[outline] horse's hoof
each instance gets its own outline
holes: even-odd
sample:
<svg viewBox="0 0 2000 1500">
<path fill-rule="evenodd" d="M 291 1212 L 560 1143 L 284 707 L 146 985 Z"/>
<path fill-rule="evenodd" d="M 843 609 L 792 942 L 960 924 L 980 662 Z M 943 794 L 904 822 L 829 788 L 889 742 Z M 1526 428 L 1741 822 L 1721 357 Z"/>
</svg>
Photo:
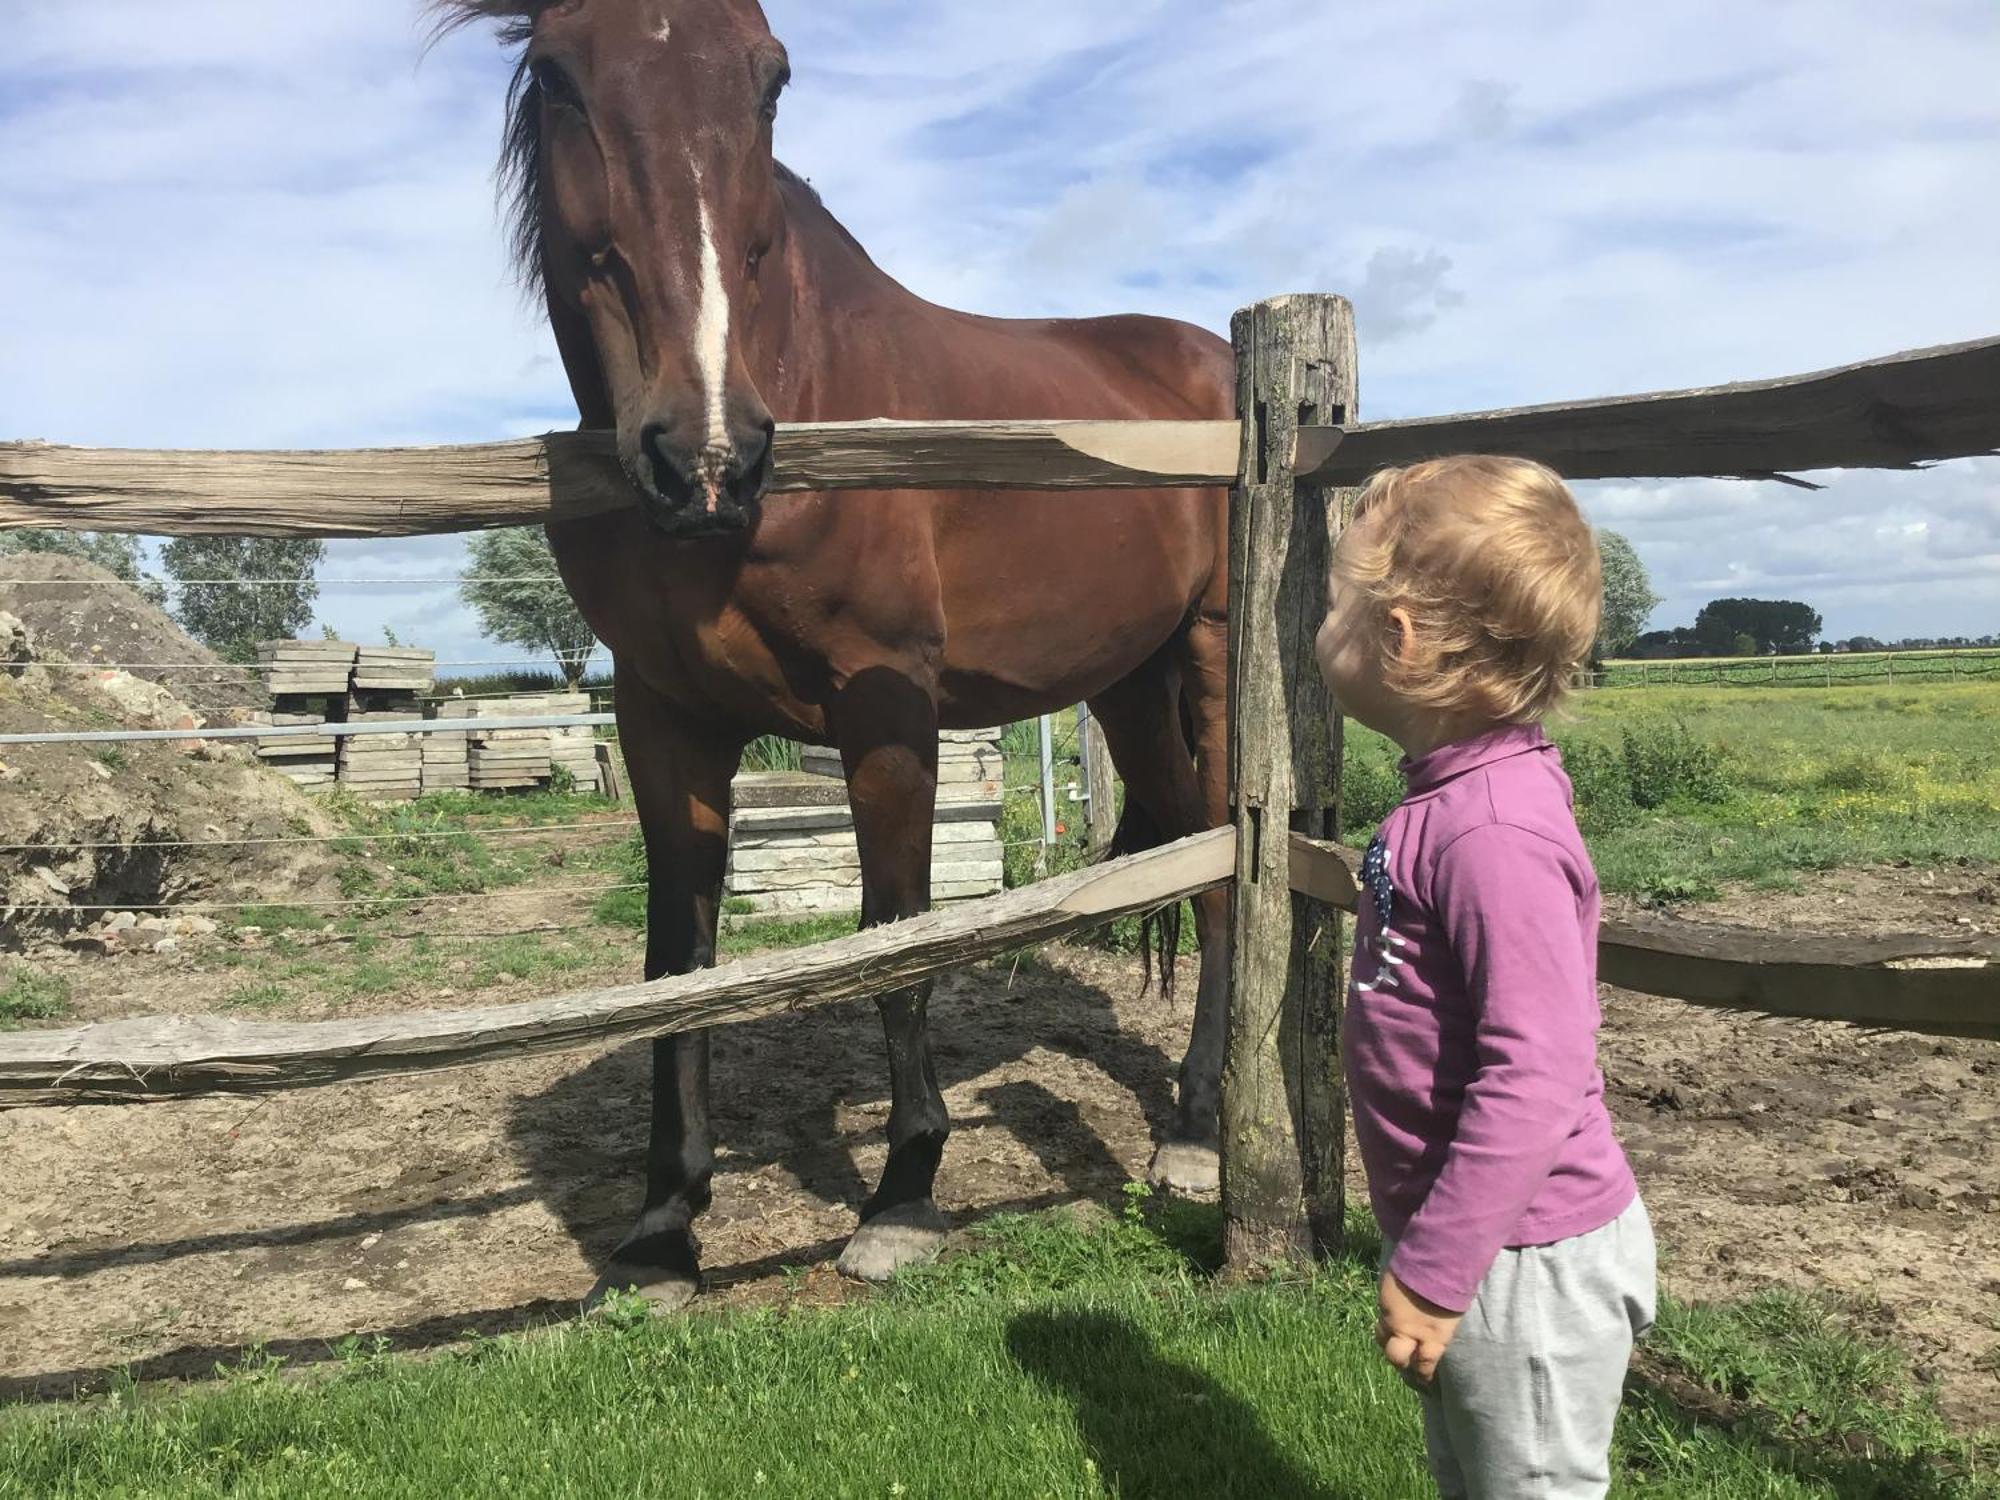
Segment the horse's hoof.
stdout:
<svg viewBox="0 0 2000 1500">
<path fill-rule="evenodd" d="M 1219 1152 L 1213 1147 L 1187 1142 L 1174 1141 L 1162 1144 L 1157 1148 L 1149 1168 L 1149 1181 L 1155 1186 L 1189 1197 L 1209 1197 L 1219 1193 Z"/>
<path fill-rule="evenodd" d="M 625 1265 L 614 1262 L 598 1280 L 584 1302 L 585 1311 L 595 1311 L 612 1293 L 628 1293 L 642 1298 L 656 1314 L 670 1314 L 684 1309 L 699 1294 L 700 1277 L 655 1266 Z"/>
<path fill-rule="evenodd" d="M 946 1235 L 945 1222 L 933 1206 L 925 1205 L 915 1208 L 890 1210 L 861 1225 L 851 1238 L 836 1263 L 841 1275 L 872 1283 L 886 1282 L 902 1267 L 934 1259 Z"/>
</svg>

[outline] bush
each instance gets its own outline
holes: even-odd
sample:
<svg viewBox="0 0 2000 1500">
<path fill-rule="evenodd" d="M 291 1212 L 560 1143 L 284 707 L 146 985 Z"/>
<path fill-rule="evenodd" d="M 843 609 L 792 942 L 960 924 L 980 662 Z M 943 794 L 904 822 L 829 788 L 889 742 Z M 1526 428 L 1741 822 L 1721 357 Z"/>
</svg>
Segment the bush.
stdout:
<svg viewBox="0 0 2000 1500">
<path fill-rule="evenodd" d="M 1729 789 L 1717 750 L 1694 736 L 1679 720 L 1633 725 L 1622 730 L 1622 751 L 1631 803 L 1641 809 L 1656 809 L 1675 802 L 1717 803 L 1727 799 Z"/>
<path fill-rule="evenodd" d="M 1395 746 L 1382 737 L 1350 724 L 1345 730 L 1342 775 L 1342 835 L 1350 841 L 1379 824 L 1400 802 L 1406 791 Z"/>
<path fill-rule="evenodd" d="M 61 1019 L 69 1011 L 71 997 L 69 984 L 65 978 L 24 967 L 0 971 L 0 1030 L 10 1029 L 23 1023 Z"/>
<path fill-rule="evenodd" d="M 1893 789 L 1897 780 L 1897 773 L 1880 754 L 1850 751 L 1834 759 L 1819 775 L 1820 786 L 1830 790 L 1852 792 L 1885 792 Z"/>
<path fill-rule="evenodd" d="M 1572 783 L 1578 824 L 1587 835 L 1619 828 L 1632 820 L 1636 810 L 1624 752 L 1593 740 L 1563 742 L 1560 747 L 1566 771 Z"/>
</svg>

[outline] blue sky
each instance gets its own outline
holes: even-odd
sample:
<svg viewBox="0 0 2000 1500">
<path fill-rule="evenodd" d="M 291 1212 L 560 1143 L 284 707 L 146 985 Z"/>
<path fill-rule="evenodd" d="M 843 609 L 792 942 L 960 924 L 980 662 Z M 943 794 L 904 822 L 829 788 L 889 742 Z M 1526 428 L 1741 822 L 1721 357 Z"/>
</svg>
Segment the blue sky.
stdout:
<svg viewBox="0 0 2000 1500">
<path fill-rule="evenodd" d="M 1920 0 L 1893 9 L 1841 0 L 1690 0 L 1668 7 L 1496 0 L 1478 6 L 1367 0 L 1331 7 L 1280 0 L 1018 0 L 1004 7 L 935 0 L 769 0 L 798 75 L 779 124 L 779 149 L 891 272 L 932 299 L 999 315 L 1161 312 L 1224 329 L 1232 308 L 1276 292 L 1324 288 L 1355 297 L 1362 329 L 1362 416 L 1401 416 L 1780 375 L 2000 330 L 2000 10 L 1989 0 Z M 424 57 L 416 0 L 272 6 L 267 0 L 10 0 L 0 37 L 0 434 L 106 446 L 341 446 L 473 440 L 571 425 L 575 417 L 547 333 L 511 285 L 490 190 L 507 63 L 487 33 L 466 32 Z M 1909 474 L 1833 474 L 1825 491 L 1704 482 L 1583 486 L 1593 518 L 1630 534 L 1668 600 L 1656 620 L 1676 624 L 1720 592 L 1806 598 L 1837 635 L 2000 630 L 2000 460 Z M 453 659 L 496 658 L 447 589 L 329 589 L 321 613 L 343 633 L 374 637 L 382 624 Z M 334 544 L 327 576 L 432 577 L 455 571 L 460 543 Z"/>
</svg>

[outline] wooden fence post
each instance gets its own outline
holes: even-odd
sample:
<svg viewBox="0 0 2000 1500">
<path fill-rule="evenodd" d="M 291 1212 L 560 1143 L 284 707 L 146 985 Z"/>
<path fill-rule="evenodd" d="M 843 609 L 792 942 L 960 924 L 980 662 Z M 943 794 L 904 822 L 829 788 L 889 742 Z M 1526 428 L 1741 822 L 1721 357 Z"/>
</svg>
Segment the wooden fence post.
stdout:
<svg viewBox="0 0 2000 1500">
<path fill-rule="evenodd" d="M 1078 705 L 1080 748 L 1084 764 L 1090 849 L 1093 856 L 1107 850 L 1114 837 L 1118 818 L 1113 764 L 1103 731 L 1095 715 L 1089 712 L 1087 705 Z"/>
<path fill-rule="evenodd" d="M 1339 493 L 1294 483 L 1294 441 L 1299 426 L 1352 421 L 1356 394 L 1356 348 L 1352 306 L 1338 295 L 1304 295 L 1271 300 L 1237 313 L 1233 325 L 1244 433 L 1243 480 L 1232 497 L 1230 695 L 1233 814 L 1238 833 L 1232 984 L 1223 1093 L 1222 1195 L 1227 1259 L 1237 1272 L 1333 1249 L 1342 1237 L 1344 1096 L 1337 1051 L 1343 968 L 1339 914 L 1290 890 L 1289 832 L 1335 840 L 1339 831 L 1340 726 L 1316 667 L 1312 644 L 1324 614 L 1330 545 L 1343 517 Z"/>
</svg>

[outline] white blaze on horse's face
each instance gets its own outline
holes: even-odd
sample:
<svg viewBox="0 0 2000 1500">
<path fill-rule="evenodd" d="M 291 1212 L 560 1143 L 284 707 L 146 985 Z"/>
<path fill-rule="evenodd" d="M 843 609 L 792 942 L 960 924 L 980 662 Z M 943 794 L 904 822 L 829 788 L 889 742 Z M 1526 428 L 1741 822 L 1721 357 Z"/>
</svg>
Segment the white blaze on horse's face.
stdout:
<svg viewBox="0 0 2000 1500">
<path fill-rule="evenodd" d="M 662 17 L 652 34 L 654 39 L 663 44 L 670 43 L 672 32 L 672 25 L 669 19 Z"/>
<path fill-rule="evenodd" d="M 724 471 L 732 452 L 726 419 L 726 382 L 729 354 L 730 308 L 706 192 L 698 168 L 695 173 L 699 215 L 700 293 L 695 341 L 695 356 L 703 387 L 706 428 L 701 464 L 707 510 L 714 511 Z"/>
</svg>

